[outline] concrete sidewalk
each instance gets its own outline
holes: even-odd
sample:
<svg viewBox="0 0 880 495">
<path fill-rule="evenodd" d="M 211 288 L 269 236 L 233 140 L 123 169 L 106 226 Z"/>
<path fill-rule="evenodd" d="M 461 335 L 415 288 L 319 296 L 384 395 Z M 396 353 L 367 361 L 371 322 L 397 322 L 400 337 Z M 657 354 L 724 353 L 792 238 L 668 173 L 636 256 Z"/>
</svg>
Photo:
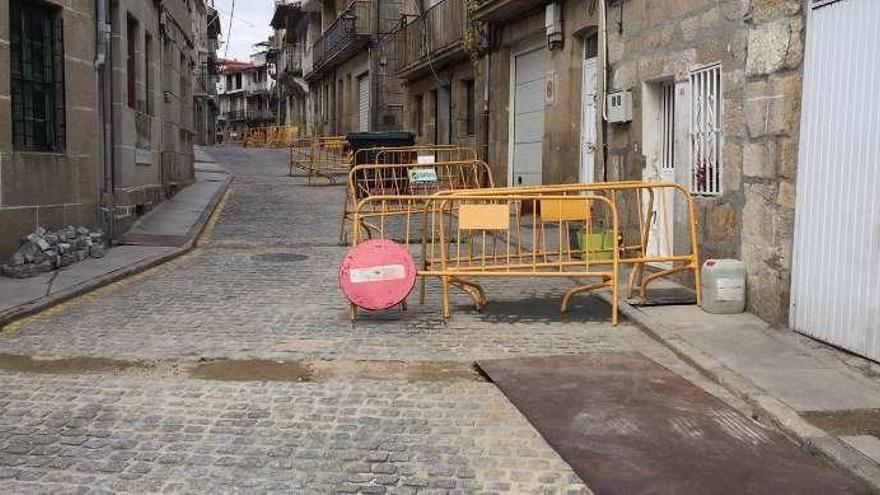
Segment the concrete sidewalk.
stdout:
<svg viewBox="0 0 880 495">
<path fill-rule="evenodd" d="M 91 258 L 58 270 L 27 279 L 15 279 L 0 277 L 0 328 L 13 320 L 29 315 L 114 281 L 157 265 L 181 255 L 190 250 L 228 187 L 233 176 L 213 162 L 196 162 L 196 181 L 140 219 L 130 230 L 119 239 L 121 245 L 110 248 L 104 258 Z M 210 159 L 203 149 L 196 148 L 196 158 L 202 160 Z"/>
<path fill-rule="evenodd" d="M 825 456 L 869 483 L 880 493 L 880 420 L 880 380 L 876 376 L 876 365 L 794 333 L 789 330 L 775 330 L 752 314 L 720 315 L 706 313 L 696 306 L 660 306 L 636 307 L 623 303 L 620 310 L 648 333 L 712 379 L 730 390 L 750 404 L 759 418 L 774 423 L 808 449 Z"/>
</svg>

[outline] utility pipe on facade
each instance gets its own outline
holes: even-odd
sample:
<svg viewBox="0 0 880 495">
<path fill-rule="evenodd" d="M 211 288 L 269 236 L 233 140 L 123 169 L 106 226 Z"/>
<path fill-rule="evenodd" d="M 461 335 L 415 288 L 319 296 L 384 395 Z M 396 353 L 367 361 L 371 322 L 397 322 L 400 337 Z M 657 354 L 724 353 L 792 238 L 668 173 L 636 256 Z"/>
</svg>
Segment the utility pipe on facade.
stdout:
<svg viewBox="0 0 880 495">
<path fill-rule="evenodd" d="M 489 89 L 491 86 L 491 49 L 486 49 L 484 72 L 483 105 L 482 119 L 481 140 L 480 146 L 483 161 L 490 163 L 489 159 L 490 119 L 490 102 Z"/>
<path fill-rule="evenodd" d="M 607 107 L 606 103 L 607 97 L 607 72 L 608 66 L 607 21 L 606 0 L 599 0 L 599 53 L 601 57 L 601 87 L 599 93 L 599 100 L 597 103 L 601 109 L 600 114 L 602 118 L 600 127 L 602 156 L 603 180 L 607 181 L 608 177 L 607 150 Z"/>
<path fill-rule="evenodd" d="M 114 235 L 111 231 L 112 224 L 105 216 L 102 205 L 104 198 L 113 194 L 112 139 L 110 134 L 112 130 L 112 115 L 108 118 L 105 114 L 105 109 L 109 107 L 112 111 L 112 100 L 108 106 L 105 101 L 105 89 L 106 67 L 108 56 L 111 30 L 108 22 L 108 12 L 109 4 L 108 0 L 96 0 L 96 55 L 94 63 L 95 67 L 95 79 L 98 149 L 99 158 L 98 177 L 98 194 L 96 210 L 101 227 L 110 235 Z M 111 203 L 109 213 L 111 220 L 114 213 Z"/>
<path fill-rule="evenodd" d="M 379 59 L 383 51 L 380 49 L 381 7 L 381 0 L 374 0 L 372 7 L 373 9 L 371 22 L 372 32 L 372 42 L 368 53 L 369 59 L 369 70 L 368 79 L 370 98 L 368 112 L 368 130 L 374 130 L 378 127 L 379 117 L 378 113 L 380 96 L 379 71 L 380 64 Z"/>
</svg>

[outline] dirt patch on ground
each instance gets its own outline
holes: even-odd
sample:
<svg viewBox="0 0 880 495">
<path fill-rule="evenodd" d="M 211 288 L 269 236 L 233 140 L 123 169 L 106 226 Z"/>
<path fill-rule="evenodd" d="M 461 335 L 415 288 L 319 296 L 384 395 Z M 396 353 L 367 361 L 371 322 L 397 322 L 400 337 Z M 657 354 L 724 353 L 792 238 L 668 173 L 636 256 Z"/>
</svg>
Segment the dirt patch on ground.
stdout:
<svg viewBox="0 0 880 495">
<path fill-rule="evenodd" d="M 815 426 L 835 435 L 841 436 L 864 435 L 872 435 L 880 437 L 880 409 L 858 409 L 851 410 L 828 412 L 811 412 L 801 413 L 802 417 Z"/>
<path fill-rule="evenodd" d="M 222 359 L 201 363 L 189 369 L 187 373 L 191 378 L 230 381 L 276 381 L 299 382 L 312 381 L 315 375 L 309 365 L 298 361 L 248 360 L 230 360 Z"/>
<path fill-rule="evenodd" d="M 260 359 L 201 359 L 197 362 L 169 360 L 147 361 L 130 361 L 91 357 L 74 357 L 38 359 L 22 355 L 0 354 L 0 370 L 12 372 L 52 374 L 75 374 L 98 373 L 158 378 L 187 377 L 197 379 L 227 381 L 260 381 L 313 382 L 351 379 L 392 380 L 416 382 L 486 381 L 484 377 L 469 362 L 341 361 L 283 361 Z"/>
<path fill-rule="evenodd" d="M 102 373 L 119 372 L 134 369 L 144 370 L 150 366 L 139 362 L 115 360 L 105 358 L 79 357 L 52 359 L 37 359 L 27 356 L 7 354 L 0 354 L 0 370 L 15 372 L 32 373 L 59 374 Z"/>
<path fill-rule="evenodd" d="M 469 362 L 414 362 L 392 361 L 284 361 L 262 360 L 229 360 L 221 359 L 202 363 L 188 369 L 187 373 L 191 378 L 230 381 L 278 381 L 301 382 L 329 381 L 343 379 L 400 380 L 409 381 L 483 381 L 482 377 Z"/>
<path fill-rule="evenodd" d="M 322 379 L 359 378 L 364 379 L 444 382 L 445 381 L 484 381 L 483 377 L 479 374 L 471 363 L 463 362 L 415 362 L 393 361 L 319 361 L 312 364 L 318 377 Z"/>
</svg>

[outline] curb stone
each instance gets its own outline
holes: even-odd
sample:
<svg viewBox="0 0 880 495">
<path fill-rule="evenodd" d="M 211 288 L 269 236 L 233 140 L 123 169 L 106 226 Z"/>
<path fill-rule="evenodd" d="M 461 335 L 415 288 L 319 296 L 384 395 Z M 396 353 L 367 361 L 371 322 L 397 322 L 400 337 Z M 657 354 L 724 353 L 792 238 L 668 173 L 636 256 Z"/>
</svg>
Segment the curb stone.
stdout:
<svg viewBox="0 0 880 495">
<path fill-rule="evenodd" d="M 187 234 L 188 240 L 181 246 L 166 254 L 134 263 L 54 293 L 15 307 L 0 313 L 0 332 L 7 325 L 12 322 L 40 312 L 101 287 L 147 270 L 177 258 L 189 252 L 197 245 L 198 237 L 204 229 L 232 182 L 232 175 L 226 177 L 223 184 L 213 196 L 195 224 L 191 227 Z"/>
<path fill-rule="evenodd" d="M 755 418 L 773 424 L 810 453 L 824 457 L 838 467 L 845 470 L 864 483 L 871 493 L 880 494 L 880 466 L 863 454 L 834 436 L 804 420 L 795 410 L 774 397 L 769 395 L 746 378 L 736 373 L 678 336 L 663 336 L 655 329 L 664 325 L 650 322 L 647 315 L 624 301 L 618 303 L 619 311 L 647 335 L 666 347 L 709 379 L 730 391 L 755 409 L 754 414 Z M 610 305 L 611 301 L 607 294 L 597 294 L 605 302 Z"/>
</svg>

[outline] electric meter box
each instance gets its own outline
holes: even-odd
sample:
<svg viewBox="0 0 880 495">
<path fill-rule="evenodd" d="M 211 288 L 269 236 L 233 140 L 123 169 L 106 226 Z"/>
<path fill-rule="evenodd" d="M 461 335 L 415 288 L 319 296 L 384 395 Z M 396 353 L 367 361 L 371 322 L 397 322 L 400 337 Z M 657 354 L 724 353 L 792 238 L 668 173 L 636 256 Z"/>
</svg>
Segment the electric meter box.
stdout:
<svg viewBox="0 0 880 495">
<path fill-rule="evenodd" d="M 606 110 L 608 123 L 623 123 L 632 121 L 633 104 L 632 99 L 632 90 L 618 90 L 609 92 L 606 96 Z"/>
<path fill-rule="evenodd" d="M 701 267 L 701 294 L 702 298 L 701 305 L 703 310 L 709 313 L 724 314 L 742 313 L 745 309 L 746 299 L 746 272 L 744 263 L 738 260 L 728 259 L 708 259 Z"/>
</svg>

